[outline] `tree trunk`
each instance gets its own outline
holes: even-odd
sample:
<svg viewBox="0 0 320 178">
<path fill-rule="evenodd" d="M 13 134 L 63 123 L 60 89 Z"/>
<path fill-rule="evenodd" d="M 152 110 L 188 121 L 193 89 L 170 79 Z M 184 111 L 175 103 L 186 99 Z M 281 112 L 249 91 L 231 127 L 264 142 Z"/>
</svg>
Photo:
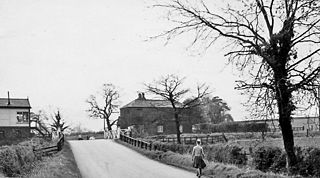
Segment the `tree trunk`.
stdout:
<svg viewBox="0 0 320 178">
<path fill-rule="evenodd" d="M 291 92 L 288 88 L 287 84 L 286 77 L 287 76 L 285 70 L 279 70 L 282 72 L 275 72 L 275 78 L 276 86 L 275 84 L 276 94 L 276 98 L 278 106 L 279 114 L 279 123 L 281 128 L 283 139 L 284 147 L 287 154 L 288 171 L 291 172 L 292 168 L 296 165 L 297 161 L 296 156 L 294 150 L 294 139 L 292 126 L 291 121 L 291 114 L 294 109 L 294 106 L 291 100 L 292 97 Z"/>
<path fill-rule="evenodd" d="M 111 120 L 107 119 L 107 125 L 108 131 L 111 131 L 112 129 L 112 125 L 111 127 L 110 121 Z"/>
<path fill-rule="evenodd" d="M 175 118 L 176 128 L 177 139 L 177 143 L 180 144 L 181 144 L 181 140 L 180 135 L 181 135 L 180 131 L 180 127 L 179 114 L 177 113 L 174 114 Z"/>
</svg>

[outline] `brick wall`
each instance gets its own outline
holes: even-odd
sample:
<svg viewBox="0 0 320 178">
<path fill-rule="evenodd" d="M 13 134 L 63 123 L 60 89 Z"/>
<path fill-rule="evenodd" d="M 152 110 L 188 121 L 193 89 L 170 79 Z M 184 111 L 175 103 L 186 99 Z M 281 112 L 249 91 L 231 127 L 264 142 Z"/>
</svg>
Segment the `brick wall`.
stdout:
<svg viewBox="0 0 320 178">
<path fill-rule="evenodd" d="M 30 137 L 31 133 L 30 132 L 30 128 L 28 127 L 0 127 L 0 139 L 14 139 L 25 138 Z"/>
</svg>

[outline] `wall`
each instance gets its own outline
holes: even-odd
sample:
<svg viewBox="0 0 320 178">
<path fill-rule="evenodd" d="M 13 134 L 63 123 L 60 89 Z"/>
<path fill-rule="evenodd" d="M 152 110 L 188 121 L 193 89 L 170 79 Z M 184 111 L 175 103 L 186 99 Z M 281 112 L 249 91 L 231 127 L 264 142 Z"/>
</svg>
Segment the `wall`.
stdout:
<svg viewBox="0 0 320 178">
<path fill-rule="evenodd" d="M 6 139 L 23 138 L 30 137 L 30 128 L 28 127 L 23 127 L 19 126 L 21 127 L 0 127 L 0 139 Z"/>
<path fill-rule="evenodd" d="M 0 126 L 9 126 L 20 127 L 24 127 L 29 126 L 29 122 L 23 123 L 19 123 L 17 119 L 17 112 L 29 112 L 29 109 L 10 108 L 0 108 Z"/>
<path fill-rule="evenodd" d="M 173 110 L 172 108 L 122 108 L 121 107 L 120 112 L 119 124 L 122 129 L 126 129 L 129 126 L 136 125 L 140 130 L 143 129 L 148 135 L 167 134 L 175 134 L 176 132 Z M 191 133 L 192 129 L 192 122 L 187 117 L 183 117 L 181 120 L 181 125 L 183 125 L 183 133 Z M 157 126 L 159 125 L 163 125 L 163 133 L 158 133 L 157 130 Z"/>
</svg>

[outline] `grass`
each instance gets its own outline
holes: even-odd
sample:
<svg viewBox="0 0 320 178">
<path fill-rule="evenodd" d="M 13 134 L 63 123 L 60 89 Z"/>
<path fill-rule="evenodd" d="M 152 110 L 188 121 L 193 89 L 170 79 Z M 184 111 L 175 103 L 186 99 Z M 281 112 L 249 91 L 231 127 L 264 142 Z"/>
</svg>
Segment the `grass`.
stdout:
<svg viewBox="0 0 320 178">
<path fill-rule="evenodd" d="M 277 138 L 271 139 L 273 138 L 267 138 L 265 141 L 252 139 L 235 140 L 235 142 L 239 144 L 244 147 L 247 152 L 251 146 L 251 148 L 254 148 L 258 146 L 262 146 L 266 145 L 270 146 L 274 146 L 285 149 L 284 148 L 283 142 L 282 138 Z M 320 148 L 320 137 L 318 136 L 316 137 L 296 137 L 294 138 L 295 144 L 295 146 L 302 147 L 316 147 Z"/>
<path fill-rule="evenodd" d="M 207 166 L 204 170 L 204 175 L 211 178 L 231 178 L 235 177 L 240 178 L 256 177 L 273 178 L 282 178 L 286 176 L 272 174 L 274 173 L 264 173 L 260 171 L 251 169 L 247 167 L 245 168 L 238 168 L 237 166 L 233 165 L 221 164 L 223 163 L 210 162 L 206 161 Z M 192 166 L 191 155 L 189 154 L 182 154 L 174 153 L 170 151 L 165 152 L 161 151 L 152 151 L 138 148 L 131 145 L 123 142 L 117 139 L 117 142 L 130 148 L 152 159 L 171 165 L 195 172 L 195 170 Z"/>
<path fill-rule="evenodd" d="M 23 176 L 23 178 L 81 178 L 81 175 L 74 158 L 72 151 L 68 142 L 65 142 L 63 149 L 59 152 L 58 153 L 48 157 L 44 157 L 42 161 L 37 164 L 36 165 L 34 169 L 28 174 Z"/>
</svg>

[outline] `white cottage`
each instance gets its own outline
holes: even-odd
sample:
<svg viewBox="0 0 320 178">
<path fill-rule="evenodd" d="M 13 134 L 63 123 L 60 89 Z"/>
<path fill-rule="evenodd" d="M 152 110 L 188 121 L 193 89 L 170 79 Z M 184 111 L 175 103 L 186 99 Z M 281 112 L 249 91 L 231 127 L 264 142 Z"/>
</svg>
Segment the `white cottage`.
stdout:
<svg viewBox="0 0 320 178">
<path fill-rule="evenodd" d="M 31 108 L 30 103 L 28 98 L 26 99 L 10 98 L 8 93 L 8 98 L 0 98 L 0 139 L 11 139 L 25 137 L 29 137 L 30 135 L 30 110 Z"/>
</svg>

